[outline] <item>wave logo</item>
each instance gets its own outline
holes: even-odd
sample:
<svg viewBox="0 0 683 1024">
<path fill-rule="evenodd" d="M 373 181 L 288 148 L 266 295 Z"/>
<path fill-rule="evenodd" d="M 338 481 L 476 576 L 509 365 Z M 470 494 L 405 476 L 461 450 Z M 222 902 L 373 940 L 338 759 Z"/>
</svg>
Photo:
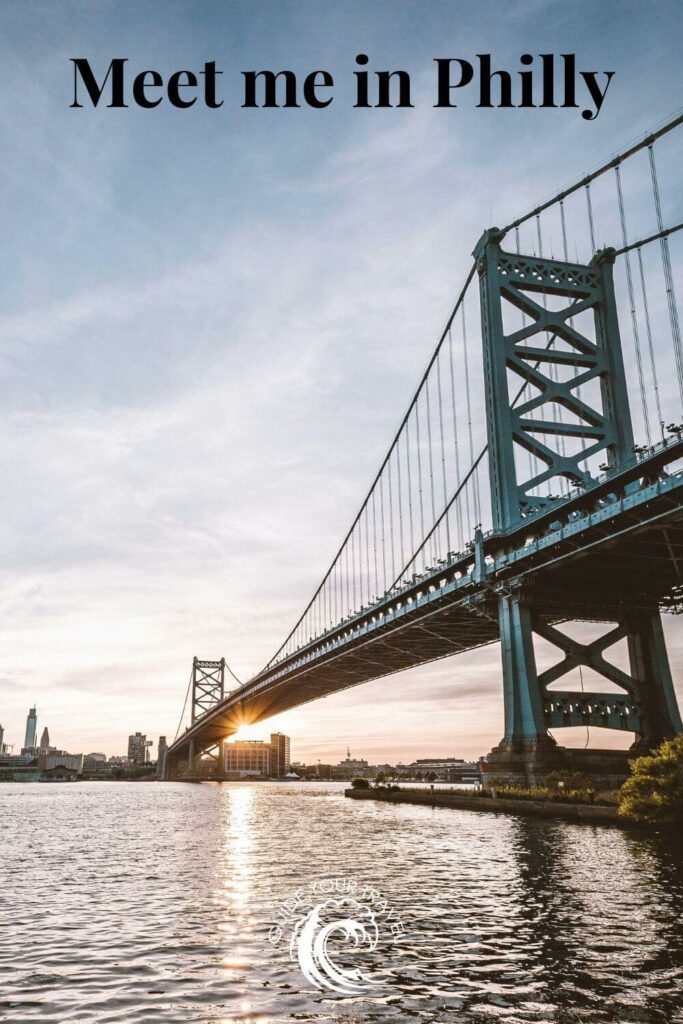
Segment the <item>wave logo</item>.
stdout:
<svg viewBox="0 0 683 1024">
<path fill-rule="evenodd" d="M 346 995 L 354 995 L 362 992 L 373 985 L 373 979 L 358 967 L 344 968 L 333 961 L 329 947 L 331 942 L 341 938 L 345 943 L 352 943 L 353 951 L 373 952 L 378 943 L 379 933 L 374 914 L 370 909 L 354 899 L 343 897 L 338 899 L 330 899 L 316 905 L 295 926 L 290 943 L 290 953 L 297 958 L 302 971 L 307 980 L 320 989 L 328 989 Z M 326 923 L 328 917 L 333 918 Z"/>
<path fill-rule="evenodd" d="M 379 956 L 380 940 L 383 961 L 389 952 L 388 945 L 403 936 L 403 925 L 396 911 L 377 890 L 348 879 L 339 878 L 328 880 L 318 880 L 297 890 L 277 908 L 277 923 L 270 928 L 268 939 L 274 947 L 287 937 L 290 957 L 297 962 L 306 980 L 318 989 L 346 996 L 359 996 L 383 981 L 379 972 L 371 974 L 357 963 Z"/>
</svg>

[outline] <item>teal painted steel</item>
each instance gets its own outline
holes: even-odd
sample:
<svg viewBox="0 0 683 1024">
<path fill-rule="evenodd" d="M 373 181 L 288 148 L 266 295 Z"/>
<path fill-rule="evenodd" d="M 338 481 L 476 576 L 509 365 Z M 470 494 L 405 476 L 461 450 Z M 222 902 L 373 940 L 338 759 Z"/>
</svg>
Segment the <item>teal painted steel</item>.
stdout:
<svg viewBox="0 0 683 1024">
<path fill-rule="evenodd" d="M 506 555 L 505 534 L 519 529 L 524 521 L 557 500 L 537 493 L 539 487 L 559 478 L 581 488 L 590 488 L 596 482 L 586 463 L 602 452 L 608 471 L 616 471 L 633 458 L 634 443 L 613 281 L 614 250 L 598 253 L 588 266 L 502 251 L 503 234 L 494 228 L 484 233 L 474 252 L 479 274 L 491 492 L 494 530 L 500 534 L 500 554 Z M 674 734 L 682 728 L 674 693 L 659 611 L 655 604 L 636 614 L 615 609 L 613 599 L 605 607 L 604 619 L 617 619 L 617 627 L 591 644 L 581 645 L 548 624 L 547 611 L 528 588 L 522 586 L 516 594 L 501 594 L 498 608 L 502 655 L 505 726 L 503 749 L 522 750 L 549 743 L 548 729 L 588 725 L 633 731 L 644 745 Z M 548 689 L 557 679 L 584 665 L 622 688 L 619 694 Z M 541 675 L 537 671 L 533 640 L 534 632 L 564 650 L 564 659 Z M 605 648 L 625 637 L 629 642 L 630 674 L 619 670 L 602 655 Z M 515 457 L 516 445 L 530 454 L 547 468 L 520 482 Z M 503 307 L 506 302 L 523 314 L 524 326 L 505 333 Z M 510 393 L 510 370 L 534 394 L 519 405 Z M 538 435 L 583 440 L 569 455 L 562 443 L 553 451 Z M 581 399 L 580 388 L 599 381 L 601 409 Z M 576 618 L 576 594 L 558 602 L 558 614 L 565 619 Z M 572 322 L 585 312 L 593 315 L 594 340 Z M 642 481 L 632 480 L 622 488 L 620 508 L 641 489 Z M 575 374 L 562 382 L 551 370 L 553 366 L 573 367 Z M 586 580 L 586 602 L 599 606 L 600 600 Z M 561 413 L 548 411 L 565 409 L 577 419 L 564 423 Z M 546 347 L 526 343 L 538 336 L 549 339 Z M 552 348 L 558 338 L 566 348 Z"/>
<path fill-rule="evenodd" d="M 596 479 L 584 463 L 603 451 L 609 467 L 619 466 L 633 455 L 633 437 L 612 276 L 614 258 L 612 249 L 598 254 L 589 266 L 504 252 L 500 246 L 502 237 L 496 228 L 483 234 L 474 252 L 479 275 L 493 529 L 504 531 L 517 527 L 523 518 L 556 500 L 533 491 L 550 481 L 567 480 L 571 485 L 588 486 Z M 530 453 L 547 468 L 525 480 L 518 480 L 515 458 L 515 446 Z M 554 450 L 537 435 L 583 439 L 585 444 L 571 454 Z M 506 335 L 504 328 L 503 306 L 506 302 L 532 321 Z M 518 406 L 509 392 L 508 372 L 512 370 L 531 395 Z M 537 414 L 552 403 L 576 417 L 579 422 L 547 419 Z M 580 398 L 581 388 L 599 381 L 602 410 Z M 570 322 L 587 312 L 593 315 L 595 341 Z M 576 375 L 565 381 L 551 375 L 551 366 L 574 367 Z M 565 300 L 560 309 L 545 307 L 550 297 Z M 536 337 L 550 339 L 545 346 L 526 344 Z M 557 339 L 572 347 L 568 350 L 552 347 Z"/>
</svg>

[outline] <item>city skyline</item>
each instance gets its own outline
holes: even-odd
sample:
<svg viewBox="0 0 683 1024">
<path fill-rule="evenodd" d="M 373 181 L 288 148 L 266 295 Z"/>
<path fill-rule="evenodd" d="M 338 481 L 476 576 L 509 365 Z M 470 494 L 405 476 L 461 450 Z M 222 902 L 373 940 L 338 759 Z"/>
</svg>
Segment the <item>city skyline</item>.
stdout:
<svg viewBox="0 0 683 1024">
<path fill-rule="evenodd" d="M 285 735 L 277 731 L 271 731 L 267 728 L 268 722 L 274 721 L 276 716 L 257 725 L 245 725 L 238 732 L 227 739 L 228 743 L 253 742 L 272 745 L 276 737 Z M 117 750 L 101 751 L 109 757 L 124 758 L 134 761 L 140 751 L 144 752 L 161 740 L 165 745 L 166 737 L 161 734 L 157 739 L 147 740 L 147 734 L 137 730 L 134 734 L 129 733 L 126 740 L 127 755 L 123 755 Z M 359 760 L 368 760 L 363 751 L 354 750 L 352 757 L 352 744 L 348 742 L 339 748 L 339 762 Z M 26 729 L 28 735 L 29 721 L 37 736 L 38 708 L 34 706 L 28 710 Z M 329 763 L 309 753 L 309 762 L 304 761 L 297 753 L 295 763 L 302 764 Z M 47 725 L 43 730 L 39 748 L 48 750 L 50 741 Z M 7 734 L 6 729 L 0 723 L 0 744 Z M 395 758 L 395 764 L 410 762 L 411 758 Z M 441 754 L 446 757 L 455 757 L 454 753 Z M 139 763 L 148 763 L 145 755 Z M 135 746 L 135 752 L 131 756 L 131 746 Z M 289 744 L 290 736 L 283 737 Z M 38 744 L 33 744 L 34 749 L 38 749 Z M 92 752 L 88 752 L 85 756 L 92 756 Z M 376 762 L 371 760 L 371 764 Z"/>
<path fill-rule="evenodd" d="M 483 32 L 479 8 L 465 5 L 416 18 L 410 5 L 393 4 L 390 24 L 367 4 L 282 16 L 277 5 L 262 5 L 272 20 L 209 3 L 191 17 L 181 4 L 166 5 L 163 34 L 155 40 L 143 8 L 118 21 L 114 6 L 12 11 L 0 47 L 16 109 L 6 116 L 6 230 L 11 242 L 2 258 L 8 298 L 1 325 L 8 340 L 3 471 L 24 500 L 4 496 L 2 689 L 5 742 L 19 736 L 26 706 L 37 701 L 62 747 L 120 753 L 134 723 L 147 735 L 174 737 L 192 658 L 226 658 L 241 680 L 250 677 L 271 657 L 305 606 L 354 515 L 439 335 L 482 229 L 530 207 L 546 194 L 547 183 L 573 179 L 670 112 L 659 83 L 664 75 L 674 96 L 681 77 L 674 3 L 659 4 L 657 20 L 633 3 L 615 25 L 613 5 L 583 5 L 595 30 L 587 35 L 582 17 L 541 19 L 555 5 L 531 2 L 503 10 Z M 302 758 L 325 759 L 347 744 L 378 761 L 449 752 L 468 757 L 486 753 L 503 734 L 499 648 L 492 647 L 373 682 L 268 720 L 263 727 L 292 735 Z M 328 111 L 244 111 L 231 102 L 214 118 L 209 111 L 72 110 L 70 56 L 83 52 L 100 69 L 119 53 L 137 67 L 201 66 L 210 49 L 234 79 L 244 67 L 331 67 L 340 87 Z M 614 69 L 615 76 L 598 118 L 589 123 L 564 110 L 434 110 L 430 101 L 435 56 L 494 51 L 502 67 L 515 65 L 521 53 L 578 52 L 581 67 Z M 376 65 L 411 70 L 415 110 L 353 110 L 349 76 L 357 52 L 368 52 Z M 665 617 L 666 636 L 679 697 L 683 656 L 682 623 Z M 34 68 L 31 97 L 24 92 L 25 64 Z M 579 731 L 562 739 L 584 745 Z"/>
</svg>

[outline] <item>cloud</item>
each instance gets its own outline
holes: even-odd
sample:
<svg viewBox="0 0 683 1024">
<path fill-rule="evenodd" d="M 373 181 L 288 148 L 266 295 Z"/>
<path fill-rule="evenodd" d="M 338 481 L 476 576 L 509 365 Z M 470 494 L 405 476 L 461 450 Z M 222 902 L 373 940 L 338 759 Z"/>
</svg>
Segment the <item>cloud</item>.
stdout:
<svg viewBox="0 0 683 1024">
<path fill-rule="evenodd" d="M 227 657 L 241 678 L 257 671 L 279 645 L 320 580 L 372 477 L 429 357 L 470 262 L 471 249 L 482 228 L 535 200 L 558 175 L 594 162 L 597 142 L 559 113 L 546 121 L 538 112 L 435 111 L 428 102 L 432 56 L 479 40 L 479 19 L 459 11 L 410 29 L 385 26 L 362 4 L 354 12 L 391 62 L 415 61 L 416 110 L 355 112 L 340 94 L 328 114 L 227 109 L 215 118 L 98 110 L 77 118 L 64 101 L 63 70 L 73 46 L 104 54 L 103 24 L 134 61 L 158 56 L 135 17 L 124 27 L 107 22 L 112 12 L 55 17 L 38 35 L 14 15 L 2 51 L 9 87 L 22 100 L 16 110 L 5 109 L 7 210 L 5 268 L 8 305 L 0 320 L 3 398 L 0 454 L 3 586 L 0 591 L 3 714 L 17 736 L 33 700 L 65 746 L 78 748 L 85 730 L 93 747 L 121 753 L 131 730 L 174 733 L 193 655 Z M 390 757 L 489 749 L 501 731 L 499 653 L 492 648 L 369 684 L 281 718 L 303 751 L 342 752 L 346 742 Z M 319 58 L 319 38 L 331 39 L 329 57 L 347 71 L 349 37 L 311 31 L 301 39 L 301 60 Z M 171 21 L 185 61 L 205 51 L 207 36 L 175 12 Z M 621 105 L 600 114 L 605 149 L 634 127 Z M 285 36 L 253 42 L 254 22 L 242 26 L 260 60 L 293 42 Z M 228 48 L 225 67 L 239 68 L 246 55 Z M 478 392 L 473 414 L 483 432 L 484 406 Z M 680 629 L 669 629 L 680 668 Z M 345 20 L 330 6 L 315 17 Z M 519 39 L 531 27 L 518 9 Z"/>
</svg>

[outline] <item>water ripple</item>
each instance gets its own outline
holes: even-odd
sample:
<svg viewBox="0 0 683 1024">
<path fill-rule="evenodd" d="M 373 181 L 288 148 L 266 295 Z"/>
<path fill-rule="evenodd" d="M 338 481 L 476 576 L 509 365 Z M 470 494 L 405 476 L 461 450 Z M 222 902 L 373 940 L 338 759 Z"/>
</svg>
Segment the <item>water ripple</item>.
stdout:
<svg viewBox="0 0 683 1024">
<path fill-rule="evenodd" d="M 0 1021 L 120 1024 L 271 1022 L 433 1022 L 437 1024 L 665 1024 L 683 1020 L 683 928 L 680 917 L 683 892 L 682 849 L 671 840 L 642 837 L 607 828 L 422 807 L 350 802 L 337 784 L 237 784 L 217 785 L 85 783 L 74 785 L 15 785 L 0 789 Z M 352 997 L 312 989 L 285 947 L 267 941 L 279 908 L 296 890 L 330 878 L 346 878 L 376 888 L 401 916 L 405 932 L 396 942 L 384 935 L 362 963 L 378 984 L 366 994 Z"/>
</svg>

